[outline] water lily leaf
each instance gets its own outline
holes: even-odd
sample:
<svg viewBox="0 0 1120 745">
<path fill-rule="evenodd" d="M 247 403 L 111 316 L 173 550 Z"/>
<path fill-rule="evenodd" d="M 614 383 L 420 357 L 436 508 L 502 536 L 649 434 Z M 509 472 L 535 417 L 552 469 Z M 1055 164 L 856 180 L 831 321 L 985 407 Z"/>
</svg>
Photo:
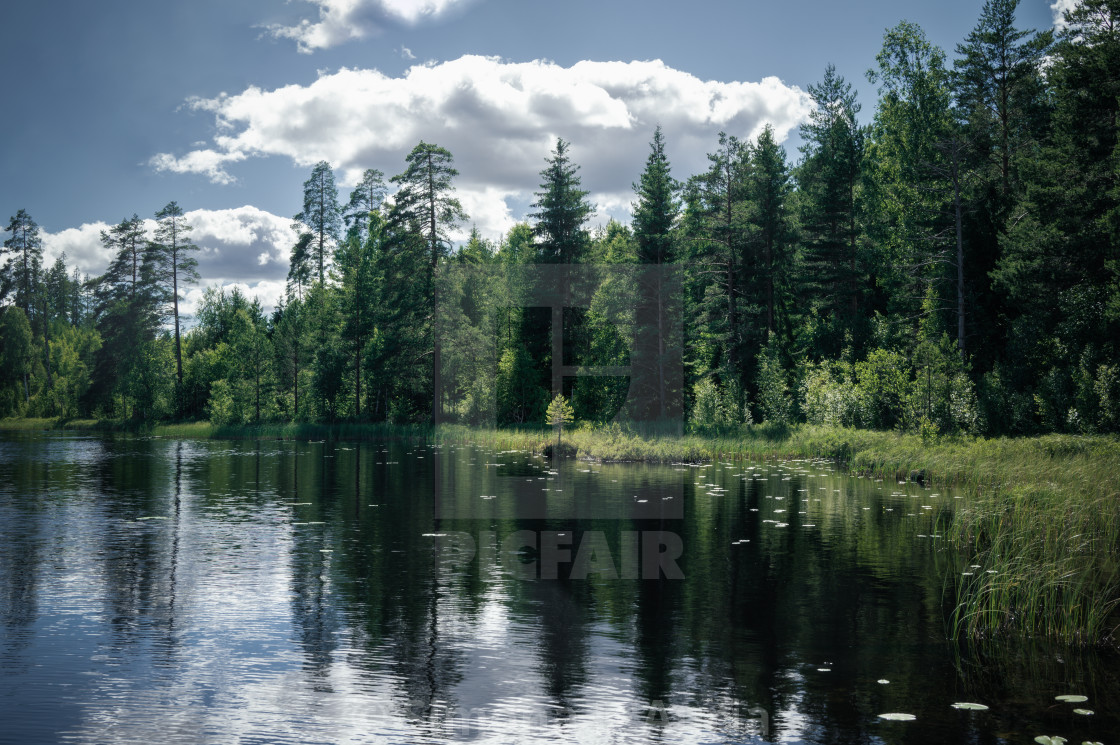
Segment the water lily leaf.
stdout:
<svg viewBox="0 0 1120 745">
<path fill-rule="evenodd" d="M 1086 716 L 1093 715 L 1095 712 L 1092 710 L 1081 708 L 1074 708 L 1073 713 Z"/>
<path fill-rule="evenodd" d="M 1089 697 L 1082 695 L 1073 695 L 1068 694 L 1064 695 L 1060 695 L 1055 697 L 1056 700 L 1069 703 L 1077 703 L 1086 702 Z"/>
<path fill-rule="evenodd" d="M 879 714 L 878 717 L 886 720 L 895 721 L 912 721 L 916 720 L 916 716 L 912 714 L 892 712 L 890 713 Z"/>
<path fill-rule="evenodd" d="M 1034 738 L 1034 741 L 1040 745 L 1062 745 L 1067 742 L 1066 738 L 1058 736 L 1051 736 L 1041 735 Z"/>
<path fill-rule="evenodd" d="M 952 703 L 952 707 L 961 710 L 984 711 L 990 708 L 984 704 L 965 702 Z"/>
<path fill-rule="evenodd" d="M 890 681 L 887 679 L 879 679 L 876 683 L 883 684 L 889 684 Z"/>
</svg>

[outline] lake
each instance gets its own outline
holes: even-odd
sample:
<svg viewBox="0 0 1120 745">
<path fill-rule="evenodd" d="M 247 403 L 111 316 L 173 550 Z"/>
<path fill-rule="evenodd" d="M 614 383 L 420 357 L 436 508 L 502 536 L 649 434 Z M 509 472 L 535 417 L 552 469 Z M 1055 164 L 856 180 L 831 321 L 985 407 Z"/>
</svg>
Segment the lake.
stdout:
<svg viewBox="0 0 1120 745">
<path fill-rule="evenodd" d="M 824 461 L 728 462 L 664 465 L 550 461 L 530 453 L 417 442 L 227 442 L 81 434 L 0 432 L 0 742 L 7 743 L 483 743 L 552 742 L 1031 743 L 1039 734 L 1113 743 L 1120 732 L 1120 661 L 1114 655 L 1018 640 L 963 645 L 946 640 L 955 579 L 971 569 L 941 538 L 962 498 L 949 490 L 847 475 Z M 987 711 L 954 709 L 959 702 L 981 702 Z M 884 713 L 912 713 L 914 721 L 884 720 Z M 1084 703 L 1056 701 L 1063 694 L 1085 695 Z"/>
</svg>

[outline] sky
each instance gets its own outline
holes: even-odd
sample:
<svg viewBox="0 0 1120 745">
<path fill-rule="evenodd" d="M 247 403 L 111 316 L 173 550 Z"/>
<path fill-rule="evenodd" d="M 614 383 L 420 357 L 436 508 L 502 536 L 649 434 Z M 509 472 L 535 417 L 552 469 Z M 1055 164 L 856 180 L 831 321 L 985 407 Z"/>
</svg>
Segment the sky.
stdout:
<svg viewBox="0 0 1120 745">
<path fill-rule="evenodd" d="M 56 2 L 5 2 L 0 9 L 0 66 L 6 86 L 0 102 L 0 220 L 24 208 L 41 227 L 48 264 L 65 251 L 68 265 L 95 277 L 111 259 L 100 243 L 100 232 L 134 214 L 149 218 L 174 199 L 193 223 L 202 281 L 184 294 L 187 313 L 196 307 L 205 286 L 237 287 L 271 307 L 282 295 L 292 242 L 291 217 L 302 209 L 302 184 L 320 159 L 332 163 L 343 203 L 365 168 L 379 168 L 387 178 L 403 171 L 405 155 L 421 140 L 442 145 L 455 157 L 457 193 L 470 217 L 458 237 L 474 228 L 495 241 L 529 212 L 543 167 L 559 136 L 571 143 L 570 154 L 596 208 L 592 227 L 613 218 L 626 221 L 655 126 L 662 125 L 674 177 L 681 179 L 702 171 L 721 131 L 751 139 L 769 122 L 794 164 L 798 160 L 798 128 L 811 111 L 807 91 L 830 63 L 858 90 L 865 124 L 873 117 L 876 91 L 866 78 L 886 30 L 904 19 L 917 23 L 949 55 L 975 25 L 984 0 L 757 1 L 577 0 L 171 0 L 60 0 Z M 1070 0 L 1020 0 L 1018 27 L 1047 29 Z"/>
</svg>

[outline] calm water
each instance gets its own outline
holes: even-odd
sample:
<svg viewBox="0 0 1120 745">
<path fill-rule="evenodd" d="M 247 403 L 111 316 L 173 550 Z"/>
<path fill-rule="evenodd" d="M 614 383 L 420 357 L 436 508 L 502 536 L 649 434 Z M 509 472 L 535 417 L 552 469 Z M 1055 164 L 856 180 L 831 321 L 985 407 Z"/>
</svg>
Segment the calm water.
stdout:
<svg viewBox="0 0 1120 745">
<path fill-rule="evenodd" d="M 1120 732 L 1120 660 L 1041 645 L 966 648 L 945 642 L 945 597 L 963 566 L 939 538 L 958 501 L 951 492 L 847 476 L 817 462 L 659 466 L 546 461 L 526 453 L 404 443 L 243 443 L 0 433 L 0 743 L 583 742 L 1030 743 L 1040 733 L 1115 743 Z M 1055 694 L 1086 694 L 1093 716 L 1077 716 Z M 986 703 L 991 711 L 967 712 L 950 708 L 958 700 Z M 877 717 L 886 712 L 912 713 L 917 721 L 893 723 Z"/>
</svg>

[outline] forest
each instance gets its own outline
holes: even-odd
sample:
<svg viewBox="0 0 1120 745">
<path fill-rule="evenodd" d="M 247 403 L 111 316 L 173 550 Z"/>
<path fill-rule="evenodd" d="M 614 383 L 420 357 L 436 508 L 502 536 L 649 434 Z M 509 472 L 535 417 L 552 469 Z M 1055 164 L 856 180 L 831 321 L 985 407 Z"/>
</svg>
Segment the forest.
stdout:
<svg viewBox="0 0 1120 745">
<path fill-rule="evenodd" d="M 144 422 L 208 420 L 219 425 L 270 422 L 459 422 L 484 426 L 543 425 L 549 401 L 562 392 L 579 422 L 680 420 L 688 430 L 706 432 L 758 422 L 824 424 L 934 434 L 1007 435 L 1120 431 L 1120 1 L 1083 0 L 1058 32 L 1021 30 L 1015 24 L 1016 0 L 987 0 L 974 28 L 949 56 L 908 21 L 887 30 L 867 82 L 879 95 L 873 115 L 862 120 L 855 87 L 830 65 L 808 90 L 816 109 L 801 127 L 801 151 L 789 154 L 767 126 L 755 137 L 722 132 L 713 138 L 707 171 L 678 179 L 672 172 L 661 127 L 653 130 L 645 167 L 636 162 L 632 222 L 591 227 L 593 207 L 563 138 L 546 154 L 532 212 L 496 243 L 474 232 L 459 246 L 450 237 L 470 223 L 455 194 L 453 154 L 433 143 L 419 142 L 392 178 L 371 168 L 347 197 L 340 195 L 330 163 L 320 162 L 305 180 L 285 299 L 268 313 L 258 300 L 212 286 L 192 319 L 179 312 L 184 288 L 198 282 L 197 252 L 183 208 L 173 201 L 154 215 L 159 228 L 149 234 L 135 213 L 100 235 L 115 257 L 100 277 L 81 276 L 62 256 L 46 267 L 38 225 L 22 208 L 7 223 L 0 291 L 0 417 L 92 418 Z M 660 384 L 654 411 L 627 411 L 627 391 L 639 378 L 616 374 L 556 377 L 552 356 L 563 353 L 565 367 L 624 367 L 648 326 L 650 307 L 655 322 L 677 319 L 669 340 L 679 374 Z M 536 291 L 523 268 L 543 266 L 608 268 L 586 303 L 556 312 L 524 303 Z M 674 301 L 654 303 L 638 269 L 671 268 Z M 556 323 L 563 323 L 562 345 L 551 336 Z"/>
</svg>

